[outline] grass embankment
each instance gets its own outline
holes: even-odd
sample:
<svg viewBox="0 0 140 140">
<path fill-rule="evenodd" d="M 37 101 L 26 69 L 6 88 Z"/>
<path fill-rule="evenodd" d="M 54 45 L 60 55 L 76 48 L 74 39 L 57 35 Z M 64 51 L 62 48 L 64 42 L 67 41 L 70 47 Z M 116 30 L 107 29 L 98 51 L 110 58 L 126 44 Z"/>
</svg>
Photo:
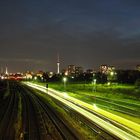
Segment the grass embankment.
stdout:
<svg viewBox="0 0 140 140">
<path fill-rule="evenodd" d="M 140 88 L 136 87 L 132 85 L 109 85 L 111 86 L 98 84 L 97 83 L 96 88 L 91 84 L 85 84 L 71 83 L 67 83 L 66 89 L 65 89 L 69 95 L 76 98 L 86 102 L 88 103 L 95 104 L 99 107 L 117 115 L 125 118 L 140 124 L 140 109 L 139 111 L 140 105 Z M 63 92 L 64 91 L 64 87 L 63 83 L 49 83 L 49 88 L 52 88 Z M 39 83 L 35 82 L 38 84 L 46 86 L 45 85 L 45 83 Z M 92 89 L 96 89 L 96 91 L 92 91 L 94 90 Z"/>
</svg>

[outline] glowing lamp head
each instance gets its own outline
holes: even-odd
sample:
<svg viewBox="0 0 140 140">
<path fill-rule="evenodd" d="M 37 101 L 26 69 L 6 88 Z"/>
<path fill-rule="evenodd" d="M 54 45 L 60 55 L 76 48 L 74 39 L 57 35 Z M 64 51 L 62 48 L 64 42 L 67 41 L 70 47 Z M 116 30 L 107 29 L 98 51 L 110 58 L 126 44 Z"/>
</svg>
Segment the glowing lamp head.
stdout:
<svg viewBox="0 0 140 140">
<path fill-rule="evenodd" d="M 34 80 L 37 80 L 37 77 L 35 75 Z"/>
<path fill-rule="evenodd" d="M 114 74 L 114 72 L 110 72 L 110 75 L 113 76 Z"/>
<path fill-rule="evenodd" d="M 109 82 L 106 84 L 109 86 L 112 84 Z"/>
<path fill-rule="evenodd" d="M 66 82 L 67 80 L 66 76 L 65 78 L 64 76 L 63 81 Z"/>
</svg>

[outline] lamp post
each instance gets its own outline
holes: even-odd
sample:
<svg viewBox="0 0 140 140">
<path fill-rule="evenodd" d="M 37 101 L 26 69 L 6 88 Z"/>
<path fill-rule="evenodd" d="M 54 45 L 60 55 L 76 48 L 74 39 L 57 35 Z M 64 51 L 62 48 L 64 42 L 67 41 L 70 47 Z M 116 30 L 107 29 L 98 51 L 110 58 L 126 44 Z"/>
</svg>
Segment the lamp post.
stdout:
<svg viewBox="0 0 140 140">
<path fill-rule="evenodd" d="M 107 85 L 110 86 L 114 80 L 115 78 L 115 72 L 113 71 L 112 70 L 109 74 L 108 78 L 108 82 Z"/>
<path fill-rule="evenodd" d="M 112 71 L 111 70 L 110 74 L 113 78 L 114 75 L 114 72 Z"/>
<path fill-rule="evenodd" d="M 95 93 L 96 89 L 96 85 L 97 79 L 93 79 L 93 83 L 92 81 L 93 86 L 93 90 Z"/>
<path fill-rule="evenodd" d="M 63 77 L 64 86 L 64 90 L 66 90 L 66 86 L 67 78 L 65 77 Z"/>
<path fill-rule="evenodd" d="M 34 78 L 35 82 L 37 79 L 36 75 Z"/>
</svg>

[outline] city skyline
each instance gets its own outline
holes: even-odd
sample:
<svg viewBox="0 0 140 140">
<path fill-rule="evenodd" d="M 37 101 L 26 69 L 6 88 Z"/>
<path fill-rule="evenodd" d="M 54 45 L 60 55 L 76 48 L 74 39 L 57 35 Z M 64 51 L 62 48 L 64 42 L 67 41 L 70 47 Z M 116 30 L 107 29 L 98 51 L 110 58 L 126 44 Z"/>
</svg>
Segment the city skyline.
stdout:
<svg viewBox="0 0 140 140">
<path fill-rule="evenodd" d="M 137 0 L 120 0 L 114 1 L 108 0 L 96 1 L 72 0 L 67 2 L 63 0 L 59 1 L 54 0 L 50 1 L 39 0 L 24 1 L 20 2 L 16 0 L 12 1 L 8 0 L 6 1 L 2 0 L 0 3 L 0 21 L 1 19 L 0 28 L 0 67 L 8 67 L 11 72 L 31 70 L 40 70 L 57 71 L 57 54 L 59 51 L 60 57 L 60 69 L 64 69 L 67 65 L 72 64 L 81 66 L 85 69 L 93 68 L 98 69 L 99 66 L 103 64 L 112 65 L 117 68 L 128 69 L 134 69 L 140 62 L 140 29 L 139 25 L 140 21 L 139 17 L 140 11 L 140 2 Z"/>
<path fill-rule="evenodd" d="M 139 64 L 135 66 L 135 67 L 131 69 L 127 69 L 119 68 L 113 65 L 103 64 L 102 64 L 95 68 L 84 68 L 83 66 L 76 64 L 68 64 L 64 67 L 60 67 L 60 60 L 58 59 L 59 61 L 56 62 L 56 69 L 53 71 L 52 71 L 48 69 L 29 69 L 18 71 L 11 71 L 12 70 L 6 66 L 7 67 L 0 67 L 0 74 L 4 74 L 5 73 L 6 75 L 12 73 L 10 74 L 15 73 L 20 73 L 31 72 L 35 73 L 40 72 L 49 72 L 60 75 L 63 73 L 65 73 L 67 75 L 68 73 L 72 73 L 68 71 L 74 71 L 74 73 L 79 72 L 79 71 L 83 73 L 85 72 L 88 73 L 90 72 L 91 73 L 104 71 L 108 70 L 112 69 L 117 70 L 123 70 L 121 71 L 125 70 L 130 71 L 128 70 L 136 71 L 140 71 L 140 66 Z M 104 73 L 106 72 L 102 72 Z M 10 72 L 9 70 L 10 69 Z"/>
</svg>

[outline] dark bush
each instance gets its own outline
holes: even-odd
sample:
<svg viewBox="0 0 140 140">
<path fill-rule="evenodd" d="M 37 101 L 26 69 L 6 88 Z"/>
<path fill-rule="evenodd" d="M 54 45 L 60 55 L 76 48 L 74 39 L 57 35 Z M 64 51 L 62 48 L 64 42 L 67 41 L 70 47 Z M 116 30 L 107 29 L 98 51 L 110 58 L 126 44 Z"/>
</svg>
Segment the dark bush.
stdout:
<svg viewBox="0 0 140 140">
<path fill-rule="evenodd" d="M 140 79 L 137 79 L 135 83 L 136 88 L 137 87 L 140 87 Z"/>
</svg>

